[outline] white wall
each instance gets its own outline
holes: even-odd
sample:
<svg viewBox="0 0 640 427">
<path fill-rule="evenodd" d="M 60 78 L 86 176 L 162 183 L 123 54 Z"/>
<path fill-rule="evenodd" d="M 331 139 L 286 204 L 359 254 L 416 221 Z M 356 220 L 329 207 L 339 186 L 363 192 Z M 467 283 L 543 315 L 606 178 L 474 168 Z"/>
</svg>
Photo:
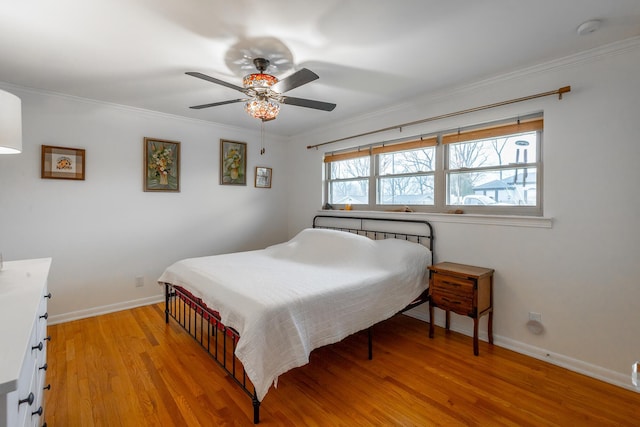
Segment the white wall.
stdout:
<svg viewBox="0 0 640 427">
<path fill-rule="evenodd" d="M 453 223 L 448 215 L 422 215 L 432 220 L 435 228 L 437 259 L 495 268 L 495 306 L 494 329 L 495 343 L 630 388 L 631 364 L 640 358 L 640 341 L 635 330 L 640 323 L 640 258 L 638 248 L 640 240 L 640 84 L 637 79 L 640 68 L 640 38 L 627 41 L 551 63 L 415 100 L 397 108 L 333 126 L 325 131 L 297 137 L 290 145 L 295 160 L 290 183 L 291 201 L 298 209 L 289 211 L 289 236 L 306 226 L 322 204 L 322 154 L 328 150 L 516 116 L 543 110 L 545 123 L 543 147 L 544 177 L 544 216 L 551 219 L 551 228 L 479 224 L 459 218 Z M 317 150 L 307 150 L 305 146 L 424 118 L 556 89 L 570 84 L 573 90 L 560 101 L 555 97 L 548 97 L 404 129 L 327 146 Z M 526 327 L 529 312 L 540 312 L 545 330 L 540 336 L 530 333 Z M 453 329 L 472 334 L 472 321 L 453 315 Z M 481 324 L 481 336 L 486 337 L 486 319 Z M 443 313 L 437 313 L 436 323 L 443 324 Z M 416 316 L 427 317 L 426 310 Z"/>
<path fill-rule="evenodd" d="M 167 265 L 181 258 L 257 248 L 283 241 L 287 238 L 284 143 L 267 139 L 265 156 L 260 156 L 259 123 L 250 131 L 69 97 L 3 86 L 23 100 L 23 154 L 0 156 L 0 250 L 6 260 L 43 257 L 54 257 L 48 286 L 54 295 L 48 308 L 53 320 L 63 320 L 158 300 L 163 290 L 155 281 Z M 181 142 L 181 180 L 179 193 L 143 192 L 143 140 L 145 136 Z M 41 149 L 42 144 L 86 149 L 86 181 L 40 179 Z M 248 143 L 248 167 L 247 186 L 219 186 L 219 169 L 220 137 Z M 272 189 L 254 189 L 254 169 L 257 165 L 272 167 L 274 171 Z M 144 287 L 135 288 L 135 276 L 144 276 Z"/>
</svg>

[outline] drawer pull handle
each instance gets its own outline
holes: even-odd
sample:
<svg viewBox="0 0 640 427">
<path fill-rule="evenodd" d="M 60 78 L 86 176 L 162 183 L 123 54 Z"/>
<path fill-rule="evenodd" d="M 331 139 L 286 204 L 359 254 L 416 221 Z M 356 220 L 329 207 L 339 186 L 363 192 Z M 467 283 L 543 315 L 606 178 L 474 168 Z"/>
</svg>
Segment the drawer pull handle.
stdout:
<svg viewBox="0 0 640 427">
<path fill-rule="evenodd" d="M 43 390 L 51 390 L 51 384 L 46 385 L 48 386 L 43 387 Z"/>
<path fill-rule="evenodd" d="M 43 370 L 47 371 L 48 367 L 48 364 L 46 363 L 41 367 L 40 366 L 39 370 Z"/>
<path fill-rule="evenodd" d="M 443 279 L 443 283 L 444 283 L 451 286 L 460 287 L 461 285 L 461 284 L 453 282 L 445 281 Z"/>
<path fill-rule="evenodd" d="M 52 297 L 52 295 L 50 291 L 49 294 L 48 292 L 45 296 L 44 294 L 44 298 L 48 298 L 51 299 Z"/>
<path fill-rule="evenodd" d="M 19 406 L 23 404 L 24 403 L 28 403 L 28 405 L 32 405 L 35 399 L 35 395 L 31 392 L 28 396 L 27 398 L 19 400 L 18 404 Z"/>
<path fill-rule="evenodd" d="M 43 408 L 41 405 L 36 411 L 32 412 L 31 416 L 38 414 L 36 415 L 41 416 L 43 413 Z"/>
<path fill-rule="evenodd" d="M 32 351 L 38 349 L 36 350 L 42 351 L 44 346 L 42 341 L 38 345 L 34 346 L 31 347 Z"/>
<path fill-rule="evenodd" d="M 42 319 L 44 318 L 45 320 L 48 319 L 48 312 L 45 312 L 45 314 L 38 317 Z"/>
</svg>

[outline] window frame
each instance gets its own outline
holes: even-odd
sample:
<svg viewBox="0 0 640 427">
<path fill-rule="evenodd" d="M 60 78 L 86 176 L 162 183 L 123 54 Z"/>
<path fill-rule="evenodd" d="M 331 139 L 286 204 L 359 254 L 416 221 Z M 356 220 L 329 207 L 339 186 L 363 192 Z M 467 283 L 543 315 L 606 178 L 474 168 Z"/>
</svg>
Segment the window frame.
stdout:
<svg viewBox="0 0 640 427">
<path fill-rule="evenodd" d="M 382 207 L 388 206 L 392 207 L 405 206 L 414 206 L 425 207 L 434 206 L 436 198 L 435 193 L 436 189 L 435 176 L 437 169 L 437 150 L 436 145 L 410 149 L 396 150 L 390 150 L 383 152 L 378 152 L 373 159 L 375 172 L 373 177 L 375 186 L 374 190 L 375 192 L 375 206 Z M 434 183 L 433 186 L 433 204 L 416 204 L 380 203 L 382 188 L 381 181 L 384 179 L 393 179 L 430 177 L 433 176 Z M 411 172 L 382 174 L 381 169 L 382 165 L 381 156 L 384 155 L 399 153 L 404 153 L 421 149 L 428 149 L 433 148 L 432 162 L 433 166 L 432 170 L 425 171 L 423 170 Z"/>
<path fill-rule="evenodd" d="M 368 188 L 369 192 L 367 204 L 353 204 L 348 208 L 356 210 L 387 211 L 404 211 L 406 207 L 415 212 L 430 213 L 450 213 L 461 210 L 465 213 L 493 215 L 543 216 L 543 167 L 542 156 L 544 127 L 542 113 L 536 113 L 526 117 L 482 124 L 461 129 L 442 131 L 430 134 L 428 138 L 391 144 L 387 143 L 374 144 L 345 150 L 335 153 L 325 153 L 324 164 L 323 195 L 323 207 L 329 203 L 331 183 L 341 180 L 331 179 L 331 162 L 351 158 L 369 156 L 370 176 L 350 179 L 368 179 Z M 527 168 L 536 168 L 536 205 L 465 205 L 448 203 L 448 180 L 453 174 L 478 171 L 513 170 L 515 164 L 511 163 L 473 168 L 449 169 L 450 148 L 453 143 L 482 141 L 494 138 L 511 137 L 532 132 L 536 133 L 536 148 L 535 162 L 518 162 L 516 170 Z M 378 204 L 379 184 L 381 179 L 408 176 L 424 176 L 432 174 L 434 182 L 434 203 L 429 205 L 417 204 Z M 434 146 L 434 171 L 423 172 L 380 175 L 380 154 L 413 150 Z M 347 204 L 331 204 L 332 209 L 347 209 Z"/>
</svg>

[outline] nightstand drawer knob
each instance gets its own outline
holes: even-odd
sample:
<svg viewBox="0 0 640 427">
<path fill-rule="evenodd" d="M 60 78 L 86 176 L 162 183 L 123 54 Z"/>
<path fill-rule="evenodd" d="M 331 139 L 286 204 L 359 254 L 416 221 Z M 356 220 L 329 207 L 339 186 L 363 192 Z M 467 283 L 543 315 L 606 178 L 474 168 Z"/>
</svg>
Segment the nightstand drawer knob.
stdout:
<svg viewBox="0 0 640 427">
<path fill-rule="evenodd" d="M 41 319 L 46 319 L 44 320 L 48 319 L 48 312 L 45 312 L 45 314 L 38 317 Z"/>
<path fill-rule="evenodd" d="M 31 347 L 32 351 L 38 349 L 36 350 L 42 351 L 44 347 L 43 342 L 40 342 L 38 345 L 34 346 Z"/>
<path fill-rule="evenodd" d="M 48 294 L 44 295 L 44 298 L 48 298 L 51 299 L 52 297 L 52 295 L 50 291 Z"/>
<path fill-rule="evenodd" d="M 43 387 L 43 390 L 51 390 L 51 384 L 46 385 L 48 386 Z"/>
<path fill-rule="evenodd" d="M 48 364 L 46 363 L 41 367 L 40 366 L 39 370 L 44 370 L 45 372 L 48 368 Z"/>
<path fill-rule="evenodd" d="M 35 399 L 35 395 L 31 392 L 28 396 L 27 398 L 19 400 L 18 404 L 19 406 L 24 403 L 28 403 L 28 405 L 32 405 Z"/>
<path fill-rule="evenodd" d="M 32 412 L 31 416 L 38 414 L 36 415 L 41 416 L 43 413 L 43 408 L 41 405 L 36 411 Z"/>
</svg>

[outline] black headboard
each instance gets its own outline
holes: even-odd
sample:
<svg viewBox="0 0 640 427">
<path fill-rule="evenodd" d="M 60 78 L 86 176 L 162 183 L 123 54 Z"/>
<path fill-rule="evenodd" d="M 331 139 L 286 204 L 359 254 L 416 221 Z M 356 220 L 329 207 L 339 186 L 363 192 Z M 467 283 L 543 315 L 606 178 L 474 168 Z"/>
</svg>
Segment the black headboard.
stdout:
<svg viewBox="0 0 640 427">
<path fill-rule="evenodd" d="M 316 215 L 313 220 L 313 228 L 319 228 L 339 230 L 365 236 L 376 240 L 380 239 L 393 238 L 402 239 L 418 243 L 427 247 L 431 252 L 432 259 L 434 259 L 434 239 L 433 228 L 429 222 L 424 220 L 386 218 L 375 218 L 351 216 L 346 216 Z"/>
</svg>

